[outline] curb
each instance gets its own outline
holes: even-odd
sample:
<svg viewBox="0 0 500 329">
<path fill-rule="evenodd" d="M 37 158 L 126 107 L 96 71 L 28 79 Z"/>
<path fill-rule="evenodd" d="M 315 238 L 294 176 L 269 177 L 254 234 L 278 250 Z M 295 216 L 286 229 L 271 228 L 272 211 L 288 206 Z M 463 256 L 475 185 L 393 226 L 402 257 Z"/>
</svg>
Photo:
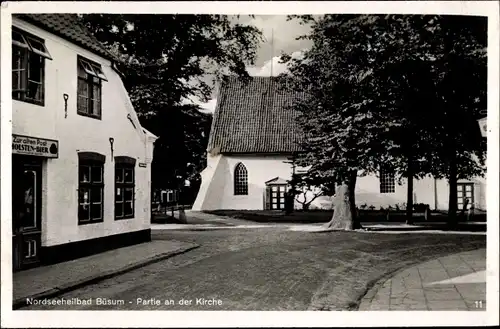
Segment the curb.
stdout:
<svg viewBox="0 0 500 329">
<path fill-rule="evenodd" d="M 152 228 L 152 232 L 155 231 L 164 231 L 162 232 L 171 231 L 211 231 L 217 230 L 240 229 L 251 229 L 274 228 L 281 228 L 281 226 L 265 225 L 254 225 L 250 227 L 242 226 L 201 226 L 197 227 L 196 226 L 188 227 L 164 228 Z M 282 227 L 287 228 L 287 225 Z"/>
<path fill-rule="evenodd" d="M 220 221 L 197 221 L 196 223 L 192 223 L 188 220 L 186 223 L 176 222 L 175 223 L 169 222 L 156 221 L 152 221 L 151 224 L 158 225 L 216 225 L 220 226 L 229 227 L 238 226 L 236 225 Z"/>
<path fill-rule="evenodd" d="M 482 247 L 477 249 L 473 249 L 456 253 L 449 253 L 423 261 L 419 261 L 415 262 L 411 261 L 405 265 L 399 267 L 379 277 L 368 282 L 366 286 L 365 293 L 360 295 L 353 306 L 352 310 L 359 311 L 369 311 L 367 310 L 360 310 L 360 307 L 365 303 L 370 304 L 380 288 L 385 282 L 397 275 L 397 274 L 415 266 L 444 257 L 470 251 L 483 249 Z"/>
<path fill-rule="evenodd" d="M 117 270 L 113 270 L 109 271 L 77 281 L 64 284 L 59 287 L 49 289 L 43 292 L 31 296 L 27 296 L 14 300 L 12 308 L 14 310 L 21 308 L 27 305 L 27 299 L 33 299 L 52 298 L 73 290 L 111 278 L 134 270 L 184 253 L 199 248 L 200 245 L 190 243 L 191 246 L 181 248 L 149 258 L 121 268 Z"/>
<path fill-rule="evenodd" d="M 152 232 L 155 231 L 160 231 L 164 232 L 173 231 L 205 231 L 222 230 L 231 229 L 236 227 L 222 226 L 201 226 L 199 227 L 186 227 L 166 228 L 152 228 Z"/>
<path fill-rule="evenodd" d="M 382 285 L 387 281 L 393 277 L 400 272 L 405 270 L 406 268 L 410 268 L 419 263 L 414 263 L 409 265 L 405 265 L 389 272 L 385 274 L 378 278 L 372 280 L 368 282 L 365 288 L 365 293 L 360 296 L 356 301 L 354 307 L 353 305 L 353 310 L 359 310 L 363 303 L 371 303 L 373 299 L 376 295 Z M 365 310 L 360 310 L 363 311 Z"/>
</svg>

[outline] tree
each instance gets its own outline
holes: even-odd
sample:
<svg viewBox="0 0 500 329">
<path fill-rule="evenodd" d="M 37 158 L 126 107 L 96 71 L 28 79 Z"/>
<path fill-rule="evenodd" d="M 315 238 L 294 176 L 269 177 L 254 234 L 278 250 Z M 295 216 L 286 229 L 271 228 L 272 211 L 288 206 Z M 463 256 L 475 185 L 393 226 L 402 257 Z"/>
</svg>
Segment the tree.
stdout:
<svg viewBox="0 0 500 329">
<path fill-rule="evenodd" d="M 206 144 L 207 146 L 212 115 L 207 113 L 201 113 L 196 105 L 181 105 L 176 107 L 171 111 L 166 111 L 156 115 L 142 118 L 142 123 L 145 128 L 151 131 L 160 132 L 160 136 L 155 145 L 152 172 L 154 188 L 162 188 L 177 189 L 185 180 L 189 180 L 194 187 L 198 186 L 196 181 L 200 180 L 198 173 L 202 171 L 206 164 Z M 162 119 L 158 119 L 161 115 Z"/>
<path fill-rule="evenodd" d="M 307 174 L 299 173 L 293 175 L 289 185 L 293 186 L 292 192 L 294 196 L 295 201 L 301 204 L 303 210 L 308 210 L 313 201 L 322 196 L 332 196 L 335 192 L 335 186 L 329 186 L 320 178 L 311 173 Z"/>
<path fill-rule="evenodd" d="M 434 69 L 436 93 L 439 95 L 437 105 L 441 110 L 437 112 L 435 120 L 435 142 L 432 150 L 435 155 L 435 161 L 432 172 L 434 176 L 448 179 L 450 191 L 449 196 L 448 222 L 450 226 L 455 226 L 457 222 L 457 180 L 485 175 L 486 142 L 480 135 L 476 120 L 482 117 L 482 111 L 486 109 L 487 77 L 487 17 L 463 16 L 440 17 L 433 23 L 435 38 L 439 42 L 435 44 L 437 54 Z"/>
<path fill-rule="evenodd" d="M 91 14 L 82 16 L 86 25 L 97 38 L 112 50 L 121 61 L 119 67 L 125 75 L 125 83 L 133 95 L 134 105 L 143 105 L 138 107 L 141 114 L 146 114 L 152 105 L 175 105 L 180 103 L 182 99 L 191 96 L 197 96 L 206 101 L 210 98 L 212 88 L 205 78 L 210 74 L 213 82 L 227 72 L 247 77 L 246 65 L 253 64 L 256 58 L 257 47 L 262 39 L 261 33 L 255 26 L 238 24 L 237 17 L 222 15 L 187 15 L 129 14 L 125 15 Z"/>
<path fill-rule="evenodd" d="M 404 16 L 394 15 L 393 20 L 405 23 L 393 25 L 398 29 L 391 32 L 397 48 L 407 54 L 391 55 L 389 61 L 379 61 L 387 70 L 377 70 L 381 75 L 379 82 L 385 99 L 399 100 L 399 106 L 393 108 L 394 117 L 401 122 L 400 131 L 396 128 L 392 137 L 395 142 L 397 152 L 404 156 L 395 164 L 408 180 L 408 223 L 412 218 L 412 177 L 420 178 L 428 174 L 438 178 L 447 178 L 449 182 L 449 224 L 456 223 L 457 200 L 456 183 L 457 178 L 469 178 L 484 174 L 484 157 L 486 144 L 480 136 L 475 121 L 481 116 L 480 111 L 486 108 L 486 41 L 487 21 L 485 17 L 422 15 Z"/>
<path fill-rule="evenodd" d="M 159 137 L 155 145 L 155 153 L 152 168 L 152 183 L 163 188 L 177 186 L 179 180 L 194 179 L 204 166 L 205 148 L 211 116 L 200 113 L 200 106 L 186 105 L 186 99 L 196 98 L 206 102 L 212 94 L 214 83 L 225 74 L 236 74 L 244 79 L 249 77 L 246 67 L 256 61 L 256 50 L 262 38 L 261 32 L 255 26 L 239 24 L 238 17 L 222 15 L 129 15 L 91 14 L 80 16 L 87 27 L 108 49 L 116 58 L 117 67 L 123 74 L 123 80 L 142 125 Z M 182 175 L 181 179 L 176 179 L 177 174 Z"/>
<path fill-rule="evenodd" d="M 359 170 L 365 173 L 373 172 L 378 169 L 378 160 L 385 146 L 383 141 L 375 144 L 373 140 L 380 141 L 377 137 L 381 132 L 380 125 L 385 123 L 389 126 L 392 122 L 385 120 L 374 124 L 373 115 L 379 116 L 370 105 L 375 95 L 371 93 L 373 81 L 370 77 L 373 73 L 367 48 L 366 25 L 370 24 L 368 16 L 336 15 L 327 15 L 317 20 L 313 20 L 312 33 L 306 37 L 313 42 L 312 48 L 304 52 L 303 57 L 294 59 L 284 56 L 282 61 L 288 61 L 290 73 L 284 77 L 284 87 L 304 92 L 305 96 L 294 102 L 293 109 L 299 112 L 298 121 L 304 129 L 305 138 L 303 144 L 304 152 L 297 155 L 297 165 L 311 167 L 306 175 L 314 177 L 329 185 L 339 183 L 334 198 L 334 212 L 331 222 L 326 226 L 335 228 L 349 230 L 362 227 L 356 219 L 356 212 L 354 190 Z M 311 21 L 312 17 L 305 17 L 306 21 Z"/>
</svg>

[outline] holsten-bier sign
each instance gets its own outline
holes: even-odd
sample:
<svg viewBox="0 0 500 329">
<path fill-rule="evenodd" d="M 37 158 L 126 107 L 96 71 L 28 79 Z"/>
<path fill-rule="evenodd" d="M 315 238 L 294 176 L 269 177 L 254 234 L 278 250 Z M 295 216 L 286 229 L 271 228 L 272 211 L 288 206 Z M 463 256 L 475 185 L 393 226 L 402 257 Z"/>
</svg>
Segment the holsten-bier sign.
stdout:
<svg viewBox="0 0 500 329">
<path fill-rule="evenodd" d="M 12 147 L 12 153 L 19 154 L 37 156 L 53 158 L 58 158 L 58 141 L 54 140 L 26 136 L 18 135 L 13 134 Z"/>
</svg>

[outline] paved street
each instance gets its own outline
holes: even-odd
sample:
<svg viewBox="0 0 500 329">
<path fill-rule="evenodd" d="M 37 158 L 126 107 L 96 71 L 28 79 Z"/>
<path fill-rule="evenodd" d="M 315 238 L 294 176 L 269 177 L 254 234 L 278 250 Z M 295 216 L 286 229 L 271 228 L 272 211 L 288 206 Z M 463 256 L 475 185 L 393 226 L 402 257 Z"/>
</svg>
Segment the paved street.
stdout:
<svg viewBox="0 0 500 329">
<path fill-rule="evenodd" d="M 432 260 L 404 270 L 387 280 L 383 280 L 366 295 L 360 306 L 359 310 L 469 310 L 482 311 L 486 310 L 486 249 L 480 249 L 447 256 Z"/>
<path fill-rule="evenodd" d="M 359 302 L 371 285 L 383 276 L 437 257 L 485 247 L 485 236 L 477 235 L 390 234 L 341 232 L 316 233 L 296 232 L 281 228 L 271 227 L 267 228 L 196 231 L 154 231 L 154 240 L 175 240 L 195 243 L 202 246 L 184 254 L 167 259 L 62 295 L 58 299 L 92 299 L 91 305 L 53 306 L 30 306 L 22 309 L 83 309 L 104 310 L 108 309 L 173 310 L 346 310 L 357 309 Z"/>
<path fill-rule="evenodd" d="M 147 264 L 185 252 L 197 247 L 199 245 L 173 240 L 158 240 L 150 242 L 116 249 L 82 258 L 46 266 L 39 267 L 15 273 L 13 277 L 13 296 L 15 309 L 27 303 L 27 299 L 31 298 L 58 294 L 64 291 L 74 290 L 74 286 L 83 286 L 101 279 L 127 272 L 132 269 L 141 267 Z"/>
</svg>

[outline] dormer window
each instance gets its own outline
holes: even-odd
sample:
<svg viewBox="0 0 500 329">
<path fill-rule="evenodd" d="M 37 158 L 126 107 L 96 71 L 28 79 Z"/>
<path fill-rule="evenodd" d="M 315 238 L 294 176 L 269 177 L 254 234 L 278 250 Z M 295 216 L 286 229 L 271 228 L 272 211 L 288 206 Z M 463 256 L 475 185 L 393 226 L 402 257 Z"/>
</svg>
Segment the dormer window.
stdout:
<svg viewBox="0 0 500 329">
<path fill-rule="evenodd" d="M 44 40 L 37 37 L 29 33 L 13 27 L 12 30 L 12 97 L 16 100 L 23 101 L 44 106 L 44 77 L 45 59 L 52 60 L 51 56 L 46 47 Z"/>
<path fill-rule="evenodd" d="M 78 86 L 77 113 L 83 115 L 101 119 L 101 96 L 102 80 L 107 81 L 107 79 L 103 72 L 100 64 L 91 61 L 79 56 L 78 59 Z"/>
</svg>

